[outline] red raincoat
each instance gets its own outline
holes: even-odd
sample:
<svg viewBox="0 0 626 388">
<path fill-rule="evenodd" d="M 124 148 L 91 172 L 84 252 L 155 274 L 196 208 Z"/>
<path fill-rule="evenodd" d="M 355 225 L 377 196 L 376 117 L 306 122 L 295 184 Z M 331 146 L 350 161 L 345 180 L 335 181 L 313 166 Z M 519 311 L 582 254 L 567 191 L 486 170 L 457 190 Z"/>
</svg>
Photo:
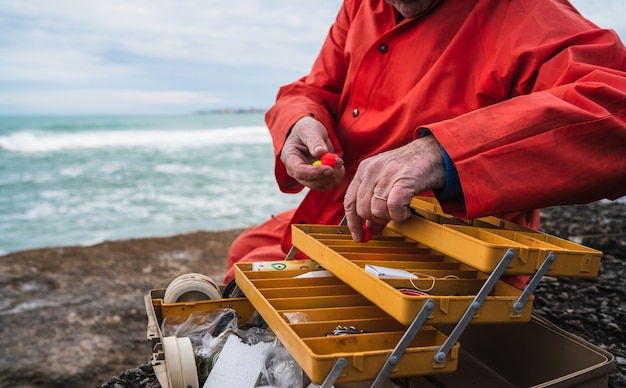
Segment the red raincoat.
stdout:
<svg viewBox="0 0 626 388">
<path fill-rule="evenodd" d="M 450 156 L 458 172 L 464 196 L 464 203 L 441 203 L 445 211 L 466 218 L 494 215 L 534 228 L 539 227 L 539 208 L 554 205 L 589 202 L 603 198 L 615 198 L 626 195 L 626 50 L 614 31 L 600 29 L 585 19 L 565 0 L 443 0 L 423 15 L 397 23 L 397 12 L 383 0 L 345 0 L 309 75 L 280 89 L 276 103 L 267 113 L 266 121 L 272 135 L 276 159 L 275 175 L 282 191 L 295 193 L 296 182 L 288 176 L 278 156 L 290 128 L 299 118 L 311 114 L 327 128 L 336 152 L 345 160 L 346 177 L 338 187 L 326 192 L 310 191 L 296 211 L 290 223 L 338 224 L 343 217 L 343 196 L 362 159 L 398 147 L 418 138 L 419 128 L 429 128 Z M 290 231 L 287 227 L 281 241 L 284 252 L 291 246 Z"/>
<path fill-rule="evenodd" d="M 599 29 L 579 15 L 568 2 L 548 0 L 444 0 L 424 16 L 396 23 L 396 11 L 382 0 L 348 1 L 344 4 L 309 75 L 280 89 L 276 103 L 266 117 L 272 136 L 276 155 L 280 153 L 289 128 L 302 116 L 312 113 L 329 131 L 336 151 L 345 161 L 347 174 L 343 184 L 328 192 L 310 191 L 297 211 L 293 222 L 336 224 L 343 218 L 343 195 L 361 159 L 403 145 L 417 138 L 417 128 L 428 127 L 453 160 L 458 171 L 466 203 L 442 203 L 447 212 L 467 218 L 495 215 L 537 228 L 537 208 L 553 205 L 588 202 L 606 197 L 616 198 L 626 194 L 626 52 L 615 32 Z M 284 192 L 294 184 L 277 155 L 276 178 Z"/>
</svg>

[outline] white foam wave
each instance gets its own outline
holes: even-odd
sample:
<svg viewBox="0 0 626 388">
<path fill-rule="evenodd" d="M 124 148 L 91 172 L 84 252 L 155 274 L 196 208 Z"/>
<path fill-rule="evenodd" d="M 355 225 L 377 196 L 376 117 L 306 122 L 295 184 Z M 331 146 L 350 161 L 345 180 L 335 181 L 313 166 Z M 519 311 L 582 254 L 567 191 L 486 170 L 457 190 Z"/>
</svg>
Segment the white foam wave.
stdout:
<svg viewBox="0 0 626 388">
<path fill-rule="evenodd" d="M 247 126 L 217 129 L 181 130 L 130 130 L 69 132 L 57 133 L 30 131 L 27 130 L 13 133 L 0 137 L 0 149 L 16 152 L 48 152 L 77 149 L 112 148 L 130 148 L 134 147 L 151 148 L 180 148 L 230 144 L 249 144 L 270 143 L 271 139 L 266 128 L 262 126 Z"/>
<path fill-rule="evenodd" d="M 194 171 L 194 168 L 190 166 L 178 164 L 162 164 L 155 166 L 154 170 L 157 172 L 172 174 L 191 173 Z"/>
</svg>

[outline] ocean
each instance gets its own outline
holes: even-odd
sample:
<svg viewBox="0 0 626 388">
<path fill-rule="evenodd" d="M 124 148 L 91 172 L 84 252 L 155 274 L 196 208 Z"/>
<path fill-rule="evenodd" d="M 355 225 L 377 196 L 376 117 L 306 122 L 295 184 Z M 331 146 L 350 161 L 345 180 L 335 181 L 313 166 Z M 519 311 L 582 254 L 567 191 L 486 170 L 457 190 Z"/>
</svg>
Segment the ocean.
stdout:
<svg viewBox="0 0 626 388">
<path fill-rule="evenodd" d="M 108 240 L 148 237 L 160 237 L 202 230 L 222 230 L 252 226 L 279 212 L 296 206 L 304 194 L 284 194 L 279 191 L 273 175 L 274 164 L 272 144 L 261 113 L 207 113 L 175 116 L 108 116 L 0 117 L 0 254 L 35 248 L 94 244 Z"/>
<path fill-rule="evenodd" d="M 274 164 L 272 144 L 261 113 L 207 113 L 173 116 L 163 115 L 141 116 L 69 116 L 35 117 L 0 116 L 0 255 L 33 248 L 96 244 L 108 240 L 148 237 L 162 237 L 202 230 L 209 231 L 248 227 L 260 223 L 276 213 L 297 206 L 305 193 L 285 194 L 279 191 L 273 175 Z M 617 201 L 626 202 L 626 196 Z"/>
</svg>

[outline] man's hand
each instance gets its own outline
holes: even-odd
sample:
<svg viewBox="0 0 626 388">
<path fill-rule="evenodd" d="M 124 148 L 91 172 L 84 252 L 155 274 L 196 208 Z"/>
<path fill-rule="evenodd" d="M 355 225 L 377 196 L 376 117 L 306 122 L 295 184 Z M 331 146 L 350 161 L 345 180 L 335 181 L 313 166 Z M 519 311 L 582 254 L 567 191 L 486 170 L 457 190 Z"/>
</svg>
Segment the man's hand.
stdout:
<svg viewBox="0 0 626 388">
<path fill-rule="evenodd" d="M 369 220 L 367 223 L 373 233 L 380 232 L 390 220 L 401 221 L 407 219 L 411 214 L 408 206 L 413 196 L 424 191 L 442 188 L 445 183 L 445 168 L 443 154 L 440 145 L 434 136 L 426 136 L 396 149 L 373 156 L 362 161 L 359 166 L 355 177 L 349 186 L 344 199 L 344 206 L 348 226 L 355 241 L 363 241 L 363 219 Z"/>
<path fill-rule="evenodd" d="M 318 121 L 311 117 L 303 117 L 293 126 L 286 140 L 280 155 L 281 160 L 285 165 L 287 173 L 299 183 L 312 189 L 324 191 L 336 186 L 344 176 L 345 170 L 342 158 L 336 157 L 335 166 L 320 164 L 312 165 L 315 161 L 325 154 L 334 150 L 328 138 L 328 133 L 325 127 Z"/>
</svg>

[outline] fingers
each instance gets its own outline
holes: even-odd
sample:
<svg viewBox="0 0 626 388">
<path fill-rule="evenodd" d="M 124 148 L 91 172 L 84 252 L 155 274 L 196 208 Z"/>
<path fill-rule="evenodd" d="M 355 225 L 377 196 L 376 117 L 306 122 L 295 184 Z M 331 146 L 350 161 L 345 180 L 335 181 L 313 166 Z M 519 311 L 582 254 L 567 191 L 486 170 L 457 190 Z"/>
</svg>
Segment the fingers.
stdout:
<svg viewBox="0 0 626 388">
<path fill-rule="evenodd" d="M 400 221 L 408 218 L 411 214 L 408 205 L 413 195 L 412 191 L 408 191 L 400 189 L 392 189 L 388 195 L 381 195 L 376 193 L 376 188 L 371 190 L 367 189 L 368 185 L 359 185 L 360 181 L 356 183 L 354 179 L 344 198 L 344 209 L 348 227 L 351 232 L 353 240 L 359 242 L 363 241 L 363 221 L 368 219 L 368 225 L 377 225 L 370 228 L 371 232 L 375 234 L 381 231 L 390 220 L 395 220 Z"/>
<path fill-rule="evenodd" d="M 382 180 L 383 184 L 378 184 L 369 190 L 369 185 L 362 185 L 363 189 L 359 191 L 356 201 L 357 201 L 356 207 L 358 216 L 378 224 L 386 225 L 391 220 L 395 220 L 400 221 L 406 219 L 410 214 L 408 206 L 413 195 L 413 190 L 402 187 L 400 183 L 386 185 Z M 391 185 L 391 189 L 387 188 Z"/>
<path fill-rule="evenodd" d="M 401 184 L 393 185 L 386 202 L 388 215 L 387 221 L 391 220 L 400 221 L 404 220 L 410 217 L 411 213 L 409 207 L 411 199 L 416 194 L 413 188 L 405 187 Z"/>
<path fill-rule="evenodd" d="M 351 233 L 352 239 L 357 242 L 361 242 L 363 238 L 362 220 L 361 216 L 357 212 L 356 206 L 357 204 L 357 195 L 360 185 L 360 178 L 357 174 L 349 186 L 344 197 L 344 208 L 346 223 Z"/>
<path fill-rule="evenodd" d="M 441 188 L 445 180 L 445 169 L 440 144 L 430 135 L 428 139 L 419 139 L 402 147 L 365 159 L 360 164 L 353 180 L 349 186 L 344 199 L 344 208 L 348 226 L 355 241 L 362 241 L 363 235 L 362 222 L 365 218 L 378 225 L 386 225 L 390 220 L 401 221 L 410 217 L 411 213 L 409 207 L 411 199 L 416 195 L 425 191 Z"/>
<path fill-rule="evenodd" d="M 390 215 L 389 210 L 389 203 L 388 194 L 384 194 L 384 190 L 378 190 L 375 186 L 372 190 L 370 199 L 369 200 L 369 205 L 367 202 L 367 194 L 364 194 L 363 199 L 364 197 L 363 205 L 363 209 L 360 211 L 365 215 L 369 212 L 369 216 L 363 217 L 365 218 L 376 221 L 377 219 L 379 223 L 387 223 L 384 221 L 389 220 Z M 378 191 L 382 194 L 377 194 Z"/>
<path fill-rule="evenodd" d="M 386 224 L 378 224 L 371 221 L 366 221 L 366 225 L 367 225 L 372 235 L 380 234 L 386 226 Z"/>
<path fill-rule="evenodd" d="M 326 128 L 319 122 L 311 117 L 306 116 L 300 119 L 292 128 L 283 146 L 280 157 L 284 165 L 288 175 L 295 179 L 298 183 L 311 189 L 325 191 L 339 184 L 345 174 L 344 161 L 336 155 L 331 153 L 332 149 Z M 320 162 L 323 156 L 325 163 Z M 320 163 L 314 163 L 319 159 Z"/>
<path fill-rule="evenodd" d="M 290 137 L 292 137 L 301 143 L 306 148 L 306 152 L 312 159 L 317 159 L 326 153 L 332 151 L 332 146 L 329 141 L 328 137 L 328 133 L 325 127 L 320 122 L 309 116 L 305 116 L 296 122 L 291 131 Z"/>
<path fill-rule="evenodd" d="M 339 161 L 336 166 L 312 165 L 304 163 L 298 164 L 294 170 L 289 174 L 301 184 L 315 190 L 325 191 L 337 185 L 343 178 L 345 174 L 345 170 L 343 166 L 343 161 Z"/>
<path fill-rule="evenodd" d="M 351 198 L 358 198 L 359 194 L 354 191 L 358 190 L 357 185 L 353 186 L 351 185 L 349 188 L 344 201 L 345 212 L 347 225 L 351 233 L 352 239 L 357 242 L 368 242 L 373 234 L 378 234 L 383 230 L 387 223 L 387 221 L 383 218 L 382 223 L 371 221 L 375 217 L 364 215 L 364 212 L 367 212 L 367 207 L 363 207 L 365 210 L 358 211 L 356 208 L 359 201 L 356 201 Z M 381 208 L 384 208 L 386 202 L 384 198 L 385 197 L 370 195 L 371 201 L 378 201 L 383 204 Z M 373 205 L 374 207 L 378 205 Z"/>
</svg>

